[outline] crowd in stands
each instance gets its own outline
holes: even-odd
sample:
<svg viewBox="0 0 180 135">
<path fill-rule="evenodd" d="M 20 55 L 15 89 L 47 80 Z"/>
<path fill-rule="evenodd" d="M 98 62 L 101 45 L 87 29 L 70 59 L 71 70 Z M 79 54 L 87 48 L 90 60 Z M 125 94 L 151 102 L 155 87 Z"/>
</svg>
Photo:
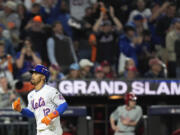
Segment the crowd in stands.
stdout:
<svg viewBox="0 0 180 135">
<path fill-rule="evenodd" d="M 180 77 L 180 0 L 0 0 L 0 108 L 11 107 L 11 103 L 20 95 L 25 106 L 27 103 L 27 93 L 35 87 L 29 81 L 31 77 L 29 70 L 33 68 L 36 64 L 42 64 L 49 67 L 50 75 L 48 84 L 57 88 L 57 81 L 71 79 L 94 79 L 98 80 L 109 79 L 119 79 L 132 80 L 141 78 L 150 79 L 175 79 Z M 69 132 L 76 133 L 76 128 L 71 124 L 72 120 L 68 124 L 67 120 L 62 121 L 63 131 L 69 135 Z M 5 120 L 1 118 L 0 122 Z"/>
<path fill-rule="evenodd" d="M 94 0 L 21 0 L 0 0 L 0 80 L 2 83 L 4 78 L 7 83 L 8 87 L 1 83 L 0 86 L 1 93 L 6 93 L 8 89 L 13 88 L 16 83 L 16 88 L 22 85 L 20 82 L 28 81 L 31 76 L 28 71 L 37 64 L 42 64 L 48 66 L 51 74 L 48 84 L 56 86 L 56 80 L 75 79 L 95 79 L 99 80 L 106 79 L 124 79 L 131 80 L 139 78 L 149 78 L 153 79 L 164 78 L 173 78 L 180 77 L 180 8 L 180 0 L 137 0 L 132 2 L 131 0 L 107 0 L 102 1 Z M 8 96 L 11 102 L 14 99 L 15 95 Z M 31 84 L 26 84 L 28 88 L 32 88 Z"/>
</svg>

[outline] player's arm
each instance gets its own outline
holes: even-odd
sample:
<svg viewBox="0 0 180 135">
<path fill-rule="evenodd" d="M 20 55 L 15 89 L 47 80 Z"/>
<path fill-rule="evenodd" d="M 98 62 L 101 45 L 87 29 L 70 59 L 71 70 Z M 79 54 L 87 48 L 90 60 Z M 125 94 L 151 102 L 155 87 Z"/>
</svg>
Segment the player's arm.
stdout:
<svg viewBox="0 0 180 135">
<path fill-rule="evenodd" d="M 67 108 L 68 106 L 67 102 L 62 103 L 64 104 L 59 105 L 56 109 L 56 110 L 60 116 L 61 115 L 62 115 Z"/>
<path fill-rule="evenodd" d="M 119 106 L 115 111 L 111 113 L 110 118 L 110 123 L 111 127 L 114 131 L 118 131 L 119 129 L 115 123 L 115 122 L 119 117 Z"/>
<path fill-rule="evenodd" d="M 116 126 L 115 121 L 111 116 L 110 118 L 110 123 L 111 127 L 114 131 L 118 131 L 120 129 Z"/>
<path fill-rule="evenodd" d="M 124 125 L 129 126 L 136 126 L 138 122 L 138 121 L 127 119 L 123 119 L 121 120 Z"/>
<path fill-rule="evenodd" d="M 54 96 L 51 96 L 51 100 L 53 104 L 57 105 L 57 108 L 55 109 L 56 110 L 46 116 L 41 120 L 41 122 L 47 125 L 49 125 L 52 120 L 57 117 L 62 115 L 66 109 L 67 109 L 68 105 L 64 98 L 61 94 L 62 93 L 60 93 L 56 90 L 52 90 L 52 95 Z"/>
<path fill-rule="evenodd" d="M 42 119 L 41 122 L 47 125 L 49 125 L 52 120 L 57 117 L 63 114 L 66 109 L 67 109 L 68 105 L 65 101 L 64 103 L 60 104 L 56 109 L 55 111 L 49 114 Z"/>
<path fill-rule="evenodd" d="M 137 122 L 135 121 L 130 121 L 126 124 L 129 126 L 136 126 Z"/>
<path fill-rule="evenodd" d="M 17 99 L 17 100 L 13 102 L 12 106 L 13 110 L 20 112 L 23 116 L 30 117 L 34 117 L 34 113 L 32 112 L 27 108 L 21 108 L 20 98 Z"/>
<path fill-rule="evenodd" d="M 23 108 L 20 113 L 24 116 L 29 117 L 34 117 L 34 113 L 29 110 L 28 108 Z"/>
</svg>

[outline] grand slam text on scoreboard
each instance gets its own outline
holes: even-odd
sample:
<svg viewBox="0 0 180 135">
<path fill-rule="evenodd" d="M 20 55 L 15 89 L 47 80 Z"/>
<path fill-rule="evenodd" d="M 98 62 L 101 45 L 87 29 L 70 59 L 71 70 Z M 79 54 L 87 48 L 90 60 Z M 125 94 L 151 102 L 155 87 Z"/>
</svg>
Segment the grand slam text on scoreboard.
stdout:
<svg viewBox="0 0 180 135">
<path fill-rule="evenodd" d="M 104 80 L 100 81 L 94 80 L 63 80 L 65 81 L 60 81 L 58 84 L 58 88 L 60 92 L 64 95 L 72 96 L 89 95 L 98 95 L 96 96 L 103 95 L 122 95 L 126 93 L 127 92 L 133 92 L 138 95 L 180 95 L 180 80 L 136 80 L 132 81 L 112 80 Z"/>
</svg>

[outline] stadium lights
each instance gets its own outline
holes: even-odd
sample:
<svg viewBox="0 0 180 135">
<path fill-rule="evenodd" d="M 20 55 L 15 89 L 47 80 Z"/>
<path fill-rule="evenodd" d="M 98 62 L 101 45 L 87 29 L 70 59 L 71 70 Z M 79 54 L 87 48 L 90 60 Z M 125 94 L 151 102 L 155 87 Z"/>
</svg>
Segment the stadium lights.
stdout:
<svg viewBox="0 0 180 135">
<path fill-rule="evenodd" d="M 110 98 L 108 99 L 115 100 L 122 99 L 123 97 L 124 96 L 113 95 L 108 97 Z"/>
</svg>

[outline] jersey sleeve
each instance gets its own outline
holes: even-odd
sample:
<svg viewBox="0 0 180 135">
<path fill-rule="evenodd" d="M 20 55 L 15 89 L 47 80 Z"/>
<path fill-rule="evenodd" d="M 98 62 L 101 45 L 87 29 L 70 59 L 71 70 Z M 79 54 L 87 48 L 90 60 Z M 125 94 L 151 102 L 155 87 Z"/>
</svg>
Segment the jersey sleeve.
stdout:
<svg viewBox="0 0 180 135">
<path fill-rule="evenodd" d="M 63 96 L 57 89 L 53 89 L 52 92 L 52 102 L 56 105 L 58 106 L 66 102 L 65 98 Z"/>
<path fill-rule="evenodd" d="M 28 104 L 27 109 L 29 109 L 32 113 L 33 111 L 33 110 L 30 98 L 32 96 L 30 92 L 28 95 Z"/>
<path fill-rule="evenodd" d="M 117 107 L 116 110 L 111 113 L 110 118 L 112 118 L 114 120 L 118 120 L 120 112 L 120 107 Z"/>
</svg>

